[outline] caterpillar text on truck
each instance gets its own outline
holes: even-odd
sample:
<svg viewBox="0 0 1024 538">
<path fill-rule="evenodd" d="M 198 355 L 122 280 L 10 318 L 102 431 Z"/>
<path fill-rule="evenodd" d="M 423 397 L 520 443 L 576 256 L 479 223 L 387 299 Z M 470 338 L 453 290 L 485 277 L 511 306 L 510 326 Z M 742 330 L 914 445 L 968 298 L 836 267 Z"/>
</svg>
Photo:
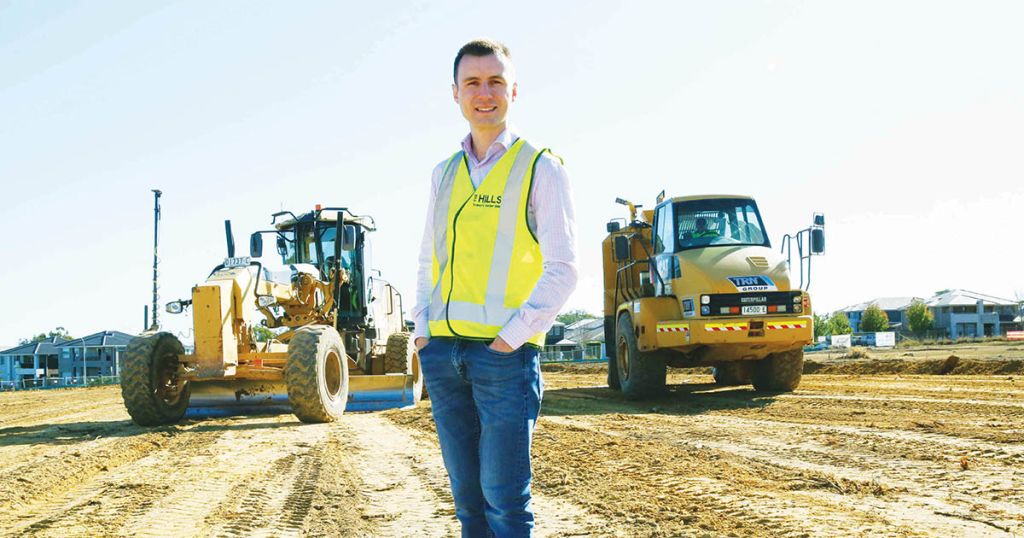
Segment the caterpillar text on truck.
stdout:
<svg viewBox="0 0 1024 538">
<path fill-rule="evenodd" d="M 604 269 L 604 315 L 609 387 L 621 390 L 628 399 L 656 396 L 665 389 L 667 367 L 712 366 L 718 385 L 741 385 L 750 383 L 759 391 L 793 391 L 800 383 L 803 365 L 803 346 L 813 342 L 813 319 L 809 293 L 811 255 L 824 253 L 824 216 L 815 213 L 812 226 L 782 240 L 783 255 L 773 251 L 755 200 L 745 195 L 703 195 L 665 199 L 662 191 L 653 210 L 645 210 L 624 199 L 615 200 L 630 209 L 630 220 L 615 219 L 608 223 L 608 235 L 602 244 Z M 798 246 L 800 285 L 795 287 L 789 274 L 793 240 Z"/>
</svg>

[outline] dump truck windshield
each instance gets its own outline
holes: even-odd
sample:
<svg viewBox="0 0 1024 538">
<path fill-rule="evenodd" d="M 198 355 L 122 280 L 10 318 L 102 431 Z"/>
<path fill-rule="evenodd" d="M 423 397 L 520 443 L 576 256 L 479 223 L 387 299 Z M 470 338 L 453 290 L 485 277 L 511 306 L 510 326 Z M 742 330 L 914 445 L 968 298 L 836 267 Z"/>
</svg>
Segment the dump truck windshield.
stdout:
<svg viewBox="0 0 1024 538">
<path fill-rule="evenodd" d="M 752 245 L 771 247 L 755 202 L 749 199 L 704 199 L 678 202 L 674 204 L 674 226 L 677 236 L 677 251 L 716 246 Z"/>
</svg>

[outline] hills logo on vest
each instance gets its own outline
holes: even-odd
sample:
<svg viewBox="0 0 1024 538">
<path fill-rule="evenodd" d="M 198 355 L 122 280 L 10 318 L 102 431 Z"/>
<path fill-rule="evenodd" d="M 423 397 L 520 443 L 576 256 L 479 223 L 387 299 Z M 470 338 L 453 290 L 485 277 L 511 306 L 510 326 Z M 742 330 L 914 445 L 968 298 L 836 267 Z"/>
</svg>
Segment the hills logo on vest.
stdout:
<svg viewBox="0 0 1024 538">
<path fill-rule="evenodd" d="M 491 208 L 500 208 L 502 199 L 502 195 L 473 194 L 471 201 L 474 207 Z"/>
</svg>

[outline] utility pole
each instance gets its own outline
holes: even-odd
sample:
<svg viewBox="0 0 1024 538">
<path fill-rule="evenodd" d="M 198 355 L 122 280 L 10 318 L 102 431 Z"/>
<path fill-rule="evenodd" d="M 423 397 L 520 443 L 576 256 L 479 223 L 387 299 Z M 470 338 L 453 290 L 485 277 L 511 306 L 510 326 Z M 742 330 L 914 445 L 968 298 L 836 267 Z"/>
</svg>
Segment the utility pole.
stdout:
<svg viewBox="0 0 1024 538">
<path fill-rule="evenodd" d="M 152 189 L 154 196 L 154 231 L 153 254 L 152 299 L 152 325 L 148 328 L 154 331 L 159 329 L 158 314 L 158 247 L 160 212 L 161 214 L 160 203 L 161 191 L 157 189 Z"/>
</svg>

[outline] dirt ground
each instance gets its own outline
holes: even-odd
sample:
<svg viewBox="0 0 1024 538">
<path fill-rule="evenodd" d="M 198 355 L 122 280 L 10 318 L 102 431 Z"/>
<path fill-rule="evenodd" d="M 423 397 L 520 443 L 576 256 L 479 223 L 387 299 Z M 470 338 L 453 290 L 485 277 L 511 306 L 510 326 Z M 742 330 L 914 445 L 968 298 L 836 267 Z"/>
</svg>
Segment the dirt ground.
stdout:
<svg viewBox="0 0 1024 538">
<path fill-rule="evenodd" d="M 949 354 L 969 355 L 946 347 L 937 356 L 875 357 L 882 371 L 837 357 L 811 358 L 807 375 L 795 394 L 761 395 L 746 387 L 718 387 L 700 370 L 673 372 L 669 395 L 655 401 L 627 402 L 604 386 L 604 369 L 598 365 L 546 368 L 543 410 L 534 441 L 535 500 L 540 536 L 1024 536 L 1024 372 L 1016 349 L 988 364 L 989 374 L 960 375 L 957 371 L 982 355 L 947 364 Z M 188 420 L 177 426 L 151 429 L 133 426 L 123 408 L 117 387 L 0 393 L 0 535 L 60 536 L 452 536 L 458 532 L 427 401 L 414 410 L 348 415 L 331 425 L 302 425 L 289 415 Z"/>
</svg>

